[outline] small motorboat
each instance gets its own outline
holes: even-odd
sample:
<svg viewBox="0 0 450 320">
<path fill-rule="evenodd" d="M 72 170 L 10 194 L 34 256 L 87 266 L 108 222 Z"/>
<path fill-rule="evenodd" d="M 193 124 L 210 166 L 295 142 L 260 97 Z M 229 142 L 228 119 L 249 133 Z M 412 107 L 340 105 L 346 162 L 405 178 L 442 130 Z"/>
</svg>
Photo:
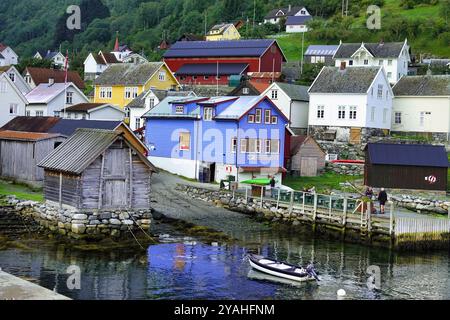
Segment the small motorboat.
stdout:
<svg viewBox="0 0 450 320">
<path fill-rule="evenodd" d="M 279 262 L 265 257 L 252 254 L 249 254 L 248 256 L 251 267 L 261 272 L 274 276 L 282 278 L 296 281 L 300 282 L 309 281 L 315 280 L 320 281 L 320 280 L 314 267 L 312 264 L 309 265 L 305 268 L 297 266 L 283 262 Z"/>
</svg>

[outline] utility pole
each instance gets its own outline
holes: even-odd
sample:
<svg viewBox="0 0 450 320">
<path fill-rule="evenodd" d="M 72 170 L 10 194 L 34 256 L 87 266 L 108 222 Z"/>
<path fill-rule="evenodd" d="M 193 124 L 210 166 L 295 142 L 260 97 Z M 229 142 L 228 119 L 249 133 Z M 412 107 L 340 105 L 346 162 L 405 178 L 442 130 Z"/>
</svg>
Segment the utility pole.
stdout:
<svg viewBox="0 0 450 320">
<path fill-rule="evenodd" d="M 346 16 L 348 16 L 348 12 L 349 0 L 346 0 Z"/>
<path fill-rule="evenodd" d="M 256 0 L 254 0 L 254 8 L 253 23 L 252 36 L 254 36 L 255 23 L 256 17 Z"/>
<path fill-rule="evenodd" d="M 207 12 L 205 9 L 205 27 L 204 30 L 205 28 L 204 32 L 205 37 L 207 33 Z"/>
<path fill-rule="evenodd" d="M 345 9 L 344 11 L 345 5 L 345 0 L 342 0 L 342 8 L 341 13 L 342 11 L 342 17 L 344 17 L 344 13 Z"/>
</svg>

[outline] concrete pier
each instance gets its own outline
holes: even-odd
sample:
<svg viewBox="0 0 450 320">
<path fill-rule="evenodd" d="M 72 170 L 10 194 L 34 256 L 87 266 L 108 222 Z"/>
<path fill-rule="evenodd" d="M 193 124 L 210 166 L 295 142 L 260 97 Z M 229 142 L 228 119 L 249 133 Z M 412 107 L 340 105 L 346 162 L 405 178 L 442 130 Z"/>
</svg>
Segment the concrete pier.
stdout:
<svg viewBox="0 0 450 320">
<path fill-rule="evenodd" d="M 71 300 L 71 299 L 47 289 L 4 272 L 0 270 L 0 300 Z"/>
</svg>

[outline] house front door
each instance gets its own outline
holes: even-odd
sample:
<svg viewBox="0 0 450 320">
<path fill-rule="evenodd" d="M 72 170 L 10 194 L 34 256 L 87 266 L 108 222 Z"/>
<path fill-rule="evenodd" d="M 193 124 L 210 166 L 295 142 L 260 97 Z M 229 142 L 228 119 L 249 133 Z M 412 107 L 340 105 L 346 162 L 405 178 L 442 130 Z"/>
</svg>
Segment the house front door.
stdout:
<svg viewBox="0 0 450 320">
<path fill-rule="evenodd" d="M 351 128 L 350 131 L 350 137 L 349 142 L 353 144 L 357 144 L 361 143 L 361 128 Z"/>
<path fill-rule="evenodd" d="M 306 177 L 310 177 L 317 176 L 317 169 L 318 167 L 317 162 L 317 158 L 309 157 L 302 157 L 301 162 L 301 176 Z"/>
<path fill-rule="evenodd" d="M 104 192 L 102 196 L 102 207 L 106 209 L 123 209 L 129 207 L 130 203 L 130 199 L 129 170 L 127 170 L 127 154 L 128 149 L 122 148 L 111 148 L 106 151 L 103 176 L 103 188 Z"/>
</svg>

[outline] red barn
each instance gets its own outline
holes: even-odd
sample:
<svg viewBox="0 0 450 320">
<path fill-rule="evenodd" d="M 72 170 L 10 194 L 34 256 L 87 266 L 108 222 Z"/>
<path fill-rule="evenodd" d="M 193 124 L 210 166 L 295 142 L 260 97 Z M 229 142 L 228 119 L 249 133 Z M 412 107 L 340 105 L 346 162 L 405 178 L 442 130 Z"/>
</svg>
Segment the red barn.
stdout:
<svg viewBox="0 0 450 320">
<path fill-rule="evenodd" d="M 264 39 L 258 39 L 256 40 L 212 41 L 180 41 L 175 43 L 164 55 L 164 61 L 182 84 L 217 84 L 227 84 L 230 76 L 235 75 L 241 75 L 250 72 L 281 72 L 282 64 L 287 61 L 283 53 L 276 40 Z"/>
</svg>

